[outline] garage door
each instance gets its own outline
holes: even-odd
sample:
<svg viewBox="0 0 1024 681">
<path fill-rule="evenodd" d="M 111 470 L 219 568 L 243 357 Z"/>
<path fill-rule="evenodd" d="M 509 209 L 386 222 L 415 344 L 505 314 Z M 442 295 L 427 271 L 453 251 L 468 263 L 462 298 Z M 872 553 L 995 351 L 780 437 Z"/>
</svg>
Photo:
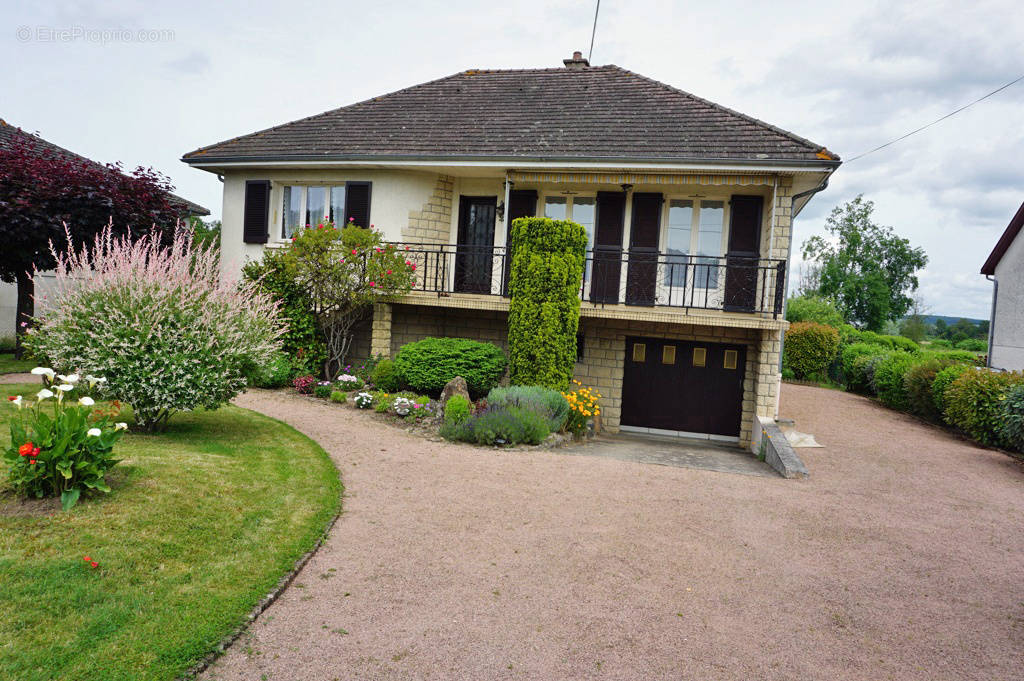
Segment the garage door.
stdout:
<svg viewBox="0 0 1024 681">
<path fill-rule="evenodd" d="M 734 437 L 739 435 L 741 423 L 746 348 L 741 345 L 680 341 L 652 338 L 628 337 L 626 343 L 621 418 L 621 425 L 691 433 Z"/>
</svg>

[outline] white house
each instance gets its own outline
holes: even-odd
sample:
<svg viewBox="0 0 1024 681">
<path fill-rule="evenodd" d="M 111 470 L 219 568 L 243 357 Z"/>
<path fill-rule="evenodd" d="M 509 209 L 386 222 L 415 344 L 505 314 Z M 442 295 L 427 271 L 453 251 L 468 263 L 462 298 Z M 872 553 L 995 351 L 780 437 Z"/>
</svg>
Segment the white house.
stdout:
<svg viewBox="0 0 1024 681">
<path fill-rule="evenodd" d="M 981 269 L 981 273 L 993 282 L 993 294 L 990 318 L 989 343 L 989 367 L 1008 370 L 1024 370 L 1024 238 L 1018 238 L 1024 224 L 1024 204 L 1022 204 L 1008 225 Z"/>
</svg>

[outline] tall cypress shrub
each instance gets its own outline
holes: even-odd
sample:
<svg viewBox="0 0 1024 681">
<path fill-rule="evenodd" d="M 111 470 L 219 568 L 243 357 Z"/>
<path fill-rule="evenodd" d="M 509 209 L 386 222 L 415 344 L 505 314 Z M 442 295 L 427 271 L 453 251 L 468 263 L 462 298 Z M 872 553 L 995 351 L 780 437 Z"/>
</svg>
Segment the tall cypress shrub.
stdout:
<svg viewBox="0 0 1024 681">
<path fill-rule="evenodd" d="M 572 378 L 577 349 L 576 340 L 579 324 L 580 297 L 587 239 L 585 229 L 577 223 L 543 218 L 520 218 L 513 222 L 511 232 L 511 248 L 509 330 L 510 380 L 513 385 L 537 385 L 565 391 Z"/>
</svg>

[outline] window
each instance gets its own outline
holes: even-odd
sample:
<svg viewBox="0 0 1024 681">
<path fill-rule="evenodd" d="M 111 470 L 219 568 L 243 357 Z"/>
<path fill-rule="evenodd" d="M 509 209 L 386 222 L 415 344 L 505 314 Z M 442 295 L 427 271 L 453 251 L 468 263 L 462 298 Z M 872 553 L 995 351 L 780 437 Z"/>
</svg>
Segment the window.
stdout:
<svg viewBox="0 0 1024 681">
<path fill-rule="evenodd" d="M 326 218 L 339 225 L 348 222 L 349 212 L 361 209 L 366 215 L 360 212 L 358 220 L 368 221 L 369 182 L 352 182 L 333 186 L 323 185 L 287 185 L 283 187 L 282 220 L 281 238 L 289 240 L 301 226 L 314 225 Z M 348 203 L 353 203 L 359 205 L 355 209 Z"/>
<path fill-rule="evenodd" d="M 587 241 L 586 270 L 584 276 L 584 281 L 590 281 L 593 262 L 589 253 L 593 249 L 594 227 L 596 212 L 596 197 L 587 197 L 577 196 L 572 198 L 571 211 L 571 219 L 584 227 L 587 235 Z"/>
<path fill-rule="evenodd" d="M 545 198 L 544 207 L 544 217 L 557 220 L 563 220 L 567 219 L 568 213 L 568 204 L 567 197 L 563 196 L 549 196 Z"/>
<path fill-rule="evenodd" d="M 632 351 L 632 360 L 635 362 L 645 362 L 646 346 L 644 343 L 634 343 Z"/>
<path fill-rule="evenodd" d="M 675 364 L 676 360 L 676 346 L 672 345 L 666 345 L 663 347 L 662 362 L 664 364 Z"/>
<path fill-rule="evenodd" d="M 734 350 L 726 350 L 724 353 L 723 367 L 729 370 L 733 370 L 737 368 L 738 355 L 738 351 Z"/>
<path fill-rule="evenodd" d="M 724 201 L 699 201 L 674 199 L 669 202 L 666 270 L 664 279 L 667 286 L 684 287 L 688 284 L 698 288 L 717 289 L 719 282 L 718 258 L 722 252 L 722 238 L 724 226 Z"/>
<path fill-rule="evenodd" d="M 693 367 L 706 367 L 706 348 L 698 347 L 693 349 Z"/>
</svg>

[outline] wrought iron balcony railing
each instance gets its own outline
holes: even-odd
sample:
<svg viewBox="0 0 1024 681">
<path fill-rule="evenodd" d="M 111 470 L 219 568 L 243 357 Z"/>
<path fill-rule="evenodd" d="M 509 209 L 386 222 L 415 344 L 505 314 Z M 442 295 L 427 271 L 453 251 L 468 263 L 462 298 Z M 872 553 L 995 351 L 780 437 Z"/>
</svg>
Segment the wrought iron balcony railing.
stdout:
<svg viewBox="0 0 1024 681">
<path fill-rule="evenodd" d="M 617 304 L 770 314 L 776 318 L 781 314 L 784 297 L 786 264 L 785 260 L 760 258 L 754 255 L 731 255 L 716 257 L 659 252 L 648 249 L 625 250 L 612 247 L 599 247 L 587 252 L 583 283 L 580 290 L 581 301 L 599 304 Z M 395 243 L 396 247 L 405 251 L 407 259 L 416 265 L 414 290 L 436 293 L 441 296 L 457 294 L 507 295 L 510 258 L 506 248 L 450 244 Z"/>
</svg>

